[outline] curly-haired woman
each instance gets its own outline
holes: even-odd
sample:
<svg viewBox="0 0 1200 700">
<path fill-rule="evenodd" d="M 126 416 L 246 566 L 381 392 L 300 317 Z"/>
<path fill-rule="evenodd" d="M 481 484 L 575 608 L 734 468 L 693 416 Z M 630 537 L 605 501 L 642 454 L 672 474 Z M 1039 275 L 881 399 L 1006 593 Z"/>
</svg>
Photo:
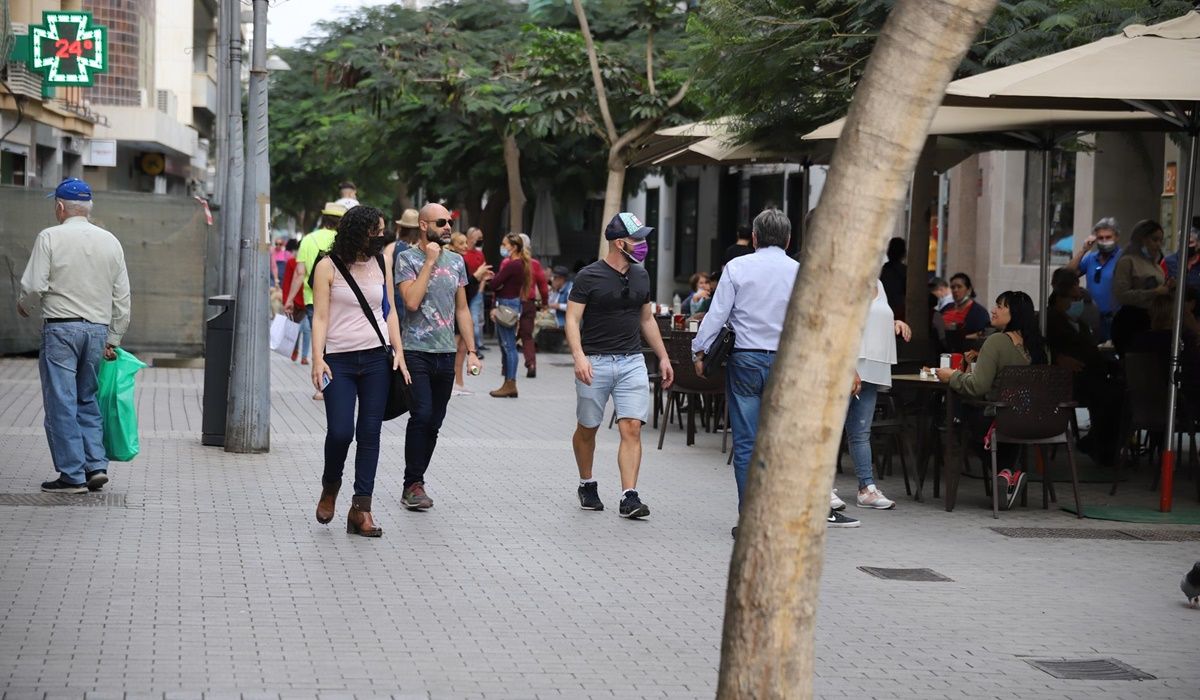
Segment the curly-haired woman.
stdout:
<svg viewBox="0 0 1200 700">
<path fill-rule="evenodd" d="M 383 283 L 392 276 L 392 262 L 381 255 L 385 225 L 381 211 L 363 205 L 350 210 L 340 221 L 330 253 L 315 265 L 313 286 L 314 302 L 312 383 L 324 393 L 327 422 L 321 494 L 315 515 L 319 523 L 331 522 L 351 440 L 356 441 L 354 493 L 346 531 L 368 537 L 379 537 L 383 533 L 371 516 L 371 503 L 379 454 L 380 434 L 390 386 L 390 372 L 399 368 L 410 382 L 405 364 L 397 314 L 391 313 L 385 321 L 383 313 L 384 299 L 395 309 L 394 287 Z M 356 285 L 371 309 L 371 318 L 365 313 L 352 286 Z M 390 348 L 380 343 L 380 332 L 385 328 Z M 347 270 L 350 276 L 348 280 L 338 268 Z"/>
</svg>

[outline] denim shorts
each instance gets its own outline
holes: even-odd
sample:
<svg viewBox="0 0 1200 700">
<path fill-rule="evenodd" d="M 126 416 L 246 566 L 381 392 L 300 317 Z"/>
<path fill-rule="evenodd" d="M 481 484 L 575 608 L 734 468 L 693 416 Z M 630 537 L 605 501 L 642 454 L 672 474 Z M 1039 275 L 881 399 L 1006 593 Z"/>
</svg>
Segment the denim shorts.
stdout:
<svg viewBox="0 0 1200 700">
<path fill-rule="evenodd" d="M 640 353 L 627 355 L 589 355 L 588 359 L 592 366 L 593 378 L 590 387 L 576 378 L 577 406 L 577 419 L 579 424 L 587 428 L 594 428 L 601 425 L 609 397 L 613 399 L 617 419 L 637 419 L 643 423 L 647 421 L 650 405 L 649 382 L 644 356 Z"/>
</svg>

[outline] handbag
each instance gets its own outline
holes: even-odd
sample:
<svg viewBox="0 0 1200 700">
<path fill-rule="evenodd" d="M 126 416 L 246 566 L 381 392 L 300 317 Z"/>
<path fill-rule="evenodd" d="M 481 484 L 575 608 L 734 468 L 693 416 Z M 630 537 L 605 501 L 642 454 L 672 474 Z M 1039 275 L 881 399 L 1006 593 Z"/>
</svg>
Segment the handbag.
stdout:
<svg viewBox="0 0 1200 700">
<path fill-rule="evenodd" d="M 383 416 L 384 421 L 395 419 L 408 411 L 408 386 L 403 374 L 399 369 L 393 369 L 391 375 L 388 396 Z M 336 255 L 330 254 L 328 256 L 355 295 L 364 313 L 367 317 L 375 331 L 384 349 L 388 351 L 389 357 L 394 356 L 394 351 L 387 343 L 368 302 L 354 279 L 342 261 Z M 375 258 L 386 278 L 386 271 L 382 255 L 376 255 Z"/>
<path fill-rule="evenodd" d="M 520 316 L 519 312 L 507 306 L 497 304 L 494 309 L 494 319 L 497 324 L 507 328 L 515 327 L 518 324 Z"/>
<path fill-rule="evenodd" d="M 712 373 L 724 366 L 734 346 L 735 334 L 730 324 L 725 324 L 705 352 L 703 360 L 703 368 L 705 376 L 712 376 Z"/>
</svg>

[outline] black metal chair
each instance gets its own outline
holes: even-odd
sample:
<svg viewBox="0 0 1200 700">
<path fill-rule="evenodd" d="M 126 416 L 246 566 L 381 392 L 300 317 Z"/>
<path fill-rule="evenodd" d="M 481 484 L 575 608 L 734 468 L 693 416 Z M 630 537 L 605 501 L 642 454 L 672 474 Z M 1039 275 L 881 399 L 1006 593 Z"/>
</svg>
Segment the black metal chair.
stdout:
<svg viewBox="0 0 1200 700">
<path fill-rule="evenodd" d="M 994 428 L 990 445 L 991 458 L 989 478 L 994 484 L 998 469 L 998 448 L 1001 443 L 1017 444 L 1023 447 L 1032 446 L 1041 454 L 1041 445 L 1065 445 L 1071 474 L 1077 517 L 1083 517 L 1079 493 L 1078 472 L 1074 454 L 1074 434 L 1072 426 L 1076 404 L 1072 400 L 1073 377 L 1067 368 L 1042 365 L 1020 367 L 1012 366 L 1002 369 L 997 375 L 994 386 L 995 401 L 990 403 L 996 410 Z M 1049 462 L 1042 473 L 1043 507 L 1048 508 L 1050 489 Z M 992 488 L 993 517 L 998 518 L 1000 490 Z"/>
<path fill-rule="evenodd" d="M 1170 437 L 1166 435 L 1166 407 L 1169 396 L 1169 363 L 1161 354 L 1149 352 L 1128 352 L 1122 358 L 1126 381 L 1126 409 L 1124 413 L 1121 444 L 1125 455 L 1116 461 L 1113 485 L 1109 495 L 1116 493 L 1122 463 L 1133 464 L 1137 459 L 1130 445 L 1135 434 L 1142 431 L 1147 433 L 1148 458 L 1153 474 L 1151 488 L 1157 488 L 1160 472 L 1156 467 L 1169 438 L 1176 440 L 1176 454 L 1181 456 L 1183 435 L 1190 435 L 1193 449 L 1190 460 L 1195 471 L 1197 463 L 1194 450 L 1197 425 L 1182 396 L 1177 397 L 1176 423 Z M 1196 478 L 1198 499 L 1200 497 L 1200 475 Z"/>
<path fill-rule="evenodd" d="M 725 369 L 711 376 L 701 377 L 696 374 L 692 358 L 690 334 L 673 334 L 666 342 L 668 353 L 675 373 L 674 382 L 665 392 L 658 448 L 662 448 L 672 411 L 680 397 L 689 397 L 688 406 L 687 445 L 694 444 L 696 402 L 692 399 L 710 399 L 710 406 L 716 406 L 719 400 L 724 401 L 725 385 Z"/>
</svg>

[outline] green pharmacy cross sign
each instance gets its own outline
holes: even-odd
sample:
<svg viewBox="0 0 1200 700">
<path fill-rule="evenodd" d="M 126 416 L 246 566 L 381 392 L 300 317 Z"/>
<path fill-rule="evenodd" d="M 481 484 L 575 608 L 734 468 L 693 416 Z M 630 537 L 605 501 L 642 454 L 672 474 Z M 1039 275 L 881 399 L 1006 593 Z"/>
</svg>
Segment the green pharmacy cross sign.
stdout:
<svg viewBox="0 0 1200 700">
<path fill-rule="evenodd" d="M 30 69 L 41 73 L 46 84 L 61 86 L 92 86 L 96 73 L 107 71 L 108 37 L 108 27 L 92 25 L 92 13 L 49 11 L 43 13 L 43 25 L 30 27 L 28 65 Z"/>
</svg>

